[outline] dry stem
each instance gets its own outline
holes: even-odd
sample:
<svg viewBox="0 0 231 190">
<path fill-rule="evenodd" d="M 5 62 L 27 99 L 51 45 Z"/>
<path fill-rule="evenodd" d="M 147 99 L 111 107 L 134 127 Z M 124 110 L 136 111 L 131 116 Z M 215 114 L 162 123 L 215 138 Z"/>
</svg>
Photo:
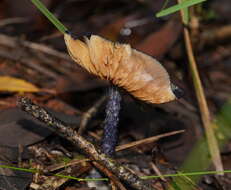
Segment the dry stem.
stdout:
<svg viewBox="0 0 231 190">
<path fill-rule="evenodd" d="M 193 49 L 189 31 L 188 27 L 184 27 L 184 35 L 185 43 L 189 61 L 189 65 L 191 73 L 192 73 L 193 81 L 197 98 L 201 114 L 201 118 L 204 126 L 207 139 L 208 145 L 211 155 L 213 163 L 216 169 L 216 171 L 220 171 L 219 172 L 223 171 L 223 165 L 221 160 L 219 148 L 217 140 L 215 136 L 211 121 L 210 115 L 208 107 L 203 88 L 199 75 L 195 58 L 193 53 Z M 182 9 L 181 11 L 181 16 L 182 22 L 184 22 L 184 13 Z M 179 3 L 183 0 L 178 0 Z M 186 25 L 189 23 L 183 23 L 186 24 Z"/>
</svg>

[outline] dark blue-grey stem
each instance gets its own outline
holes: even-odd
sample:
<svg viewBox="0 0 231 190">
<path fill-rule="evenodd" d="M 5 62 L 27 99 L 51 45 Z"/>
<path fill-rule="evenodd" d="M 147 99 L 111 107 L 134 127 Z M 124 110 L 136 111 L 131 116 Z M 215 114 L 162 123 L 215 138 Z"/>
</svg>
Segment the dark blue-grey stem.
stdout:
<svg viewBox="0 0 231 190">
<path fill-rule="evenodd" d="M 109 89 L 109 98 L 106 107 L 106 117 L 104 123 L 104 133 L 102 143 L 102 149 L 105 154 L 111 156 L 115 153 L 115 148 L 117 144 L 118 136 L 118 130 L 119 114 L 120 108 L 121 96 L 117 88 L 118 87 L 112 86 Z"/>
</svg>

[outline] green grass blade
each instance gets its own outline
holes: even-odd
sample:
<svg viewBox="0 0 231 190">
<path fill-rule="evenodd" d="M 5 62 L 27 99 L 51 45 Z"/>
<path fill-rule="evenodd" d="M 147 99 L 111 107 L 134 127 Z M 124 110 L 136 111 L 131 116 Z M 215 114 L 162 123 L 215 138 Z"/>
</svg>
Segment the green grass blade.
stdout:
<svg viewBox="0 0 231 190">
<path fill-rule="evenodd" d="M 42 13 L 44 15 L 53 23 L 60 32 L 65 33 L 68 29 L 53 15 L 39 0 L 31 0 L 31 1 Z"/>
<path fill-rule="evenodd" d="M 190 17 L 189 12 L 189 8 L 187 7 L 188 8 L 184 8 L 182 9 L 183 13 L 183 23 L 186 25 L 188 25 L 189 21 L 189 15 Z M 189 0 L 180 0 L 180 2 L 184 2 Z"/>
<path fill-rule="evenodd" d="M 165 1 L 161 9 L 162 10 L 164 10 L 167 6 L 169 2 L 169 0 L 165 0 Z"/>
<path fill-rule="evenodd" d="M 207 0 L 188 0 L 186 1 L 185 1 L 179 4 L 173 6 L 169 8 L 165 9 L 161 11 L 156 14 L 156 17 L 160 17 L 168 15 L 173 13 L 182 9 L 187 8 L 193 5 L 206 1 Z"/>
<path fill-rule="evenodd" d="M 79 181 L 108 181 L 108 178 L 78 178 L 73 176 L 69 176 L 60 174 L 53 174 L 53 176 L 56 176 L 62 178 L 66 178 Z M 42 175 L 42 171 L 41 171 L 34 169 L 30 169 L 17 167 L 6 165 L 0 165 L 0 168 L 10 169 L 20 171 L 31 173 L 41 173 Z"/>
<path fill-rule="evenodd" d="M 200 177 L 202 175 L 210 175 L 224 173 L 231 173 L 231 170 L 225 170 L 221 172 L 217 171 L 203 171 L 193 172 L 189 172 L 181 173 L 183 172 L 172 174 L 167 174 L 159 176 L 142 176 L 141 179 L 154 179 L 162 177 L 160 176 L 165 177 L 178 177 L 193 176 L 198 176 Z"/>
<path fill-rule="evenodd" d="M 150 179 L 154 179 L 162 177 L 178 177 L 193 176 L 210 175 L 214 174 L 218 174 L 221 172 L 217 171 L 199 171 L 197 172 L 189 172 L 181 173 L 183 172 L 172 174 L 167 174 L 159 176 L 160 175 L 150 176 L 145 176 L 139 177 L 142 179 L 146 180 Z M 55 176 L 63 178 L 73 179 L 79 181 L 108 181 L 108 178 L 76 178 L 76 177 L 59 174 L 52 174 Z M 15 170 L 27 172 L 32 173 L 41 173 L 42 175 L 42 171 L 41 171 L 34 169 L 21 168 L 12 166 L 4 165 L 0 165 L 0 168 L 10 169 Z M 231 173 L 231 170 L 225 170 L 222 172 L 227 173 Z"/>
<path fill-rule="evenodd" d="M 10 169 L 14 170 L 27 172 L 32 173 L 38 173 L 38 171 L 34 169 L 21 168 L 7 165 L 0 165 L 0 168 Z"/>
</svg>

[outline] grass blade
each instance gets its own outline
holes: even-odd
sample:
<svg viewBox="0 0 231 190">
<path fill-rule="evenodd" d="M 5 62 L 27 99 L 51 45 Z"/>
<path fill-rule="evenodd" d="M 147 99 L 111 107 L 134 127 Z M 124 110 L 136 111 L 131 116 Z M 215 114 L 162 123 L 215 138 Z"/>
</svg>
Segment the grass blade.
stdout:
<svg viewBox="0 0 231 190">
<path fill-rule="evenodd" d="M 144 176 L 140 178 L 143 179 L 154 179 L 162 177 L 160 176 L 167 177 L 180 177 L 191 176 L 195 176 L 208 175 L 219 174 L 223 172 L 226 173 L 231 173 L 231 170 L 226 170 L 221 172 L 217 171 L 206 171 L 190 172 L 181 173 L 171 174 L 167 174 L 159 176 Z"/>
<path fill-rule="evenodd" d="M 196 4 L 206 1 L 207 0 L 188 0 L 183 2 L 168 8 L 161 11 L 156 14 L 156 17 L 160 17 L 168 15 L 178 11 L 182 9 L 187 8 Z"/>
<path fill-rule="evenodd" d="M 78 178 L 73 176 L 69 176 L 60 174 L 56 173 L 58 174 L 53 174 L 53 176 L 56 176 L 62 178 L 66 178 L 75 180 L 80 181 L 108 181 L 108 178 Z M 32 173 L 37 174 L 35 173 L 40 174 L 42 175 L 42 171 L 41 171 L 34 169 L 30 169 L 18 167 L 6 165 L 0 165 L 0 168 L 10 169 L 20 171 Z"/>
<path fill-rule="evenodd" d="M 143 176 L 139 178 L 146 180 L 151 179 L 155 179 L 163 177 L 177 177 L 194 176 L 209 175 L 218 174 L 222 172 L 214 171 L 199 171 L 197 172 L 190 172 L 170 174 L 161 175 L 147 176 Z M 106 178 L 77 178 L 73 176 L 69 176 L 60 174 L 48 174 L 51 175 L 56 176 L 61 178 L 65 178 L 72 179 L 79 181 L 107 181 L 110 179 Z M 0 165 L 0 168 L 9 169 L 26 172 L 37 174 L 36 173 L 43 175 L 43 172 L 35 169 L 30 169 L 18 167 L 6 165 Z M 225 170 L 224 173 L 231 173 L 231 170 Z"/>
<path fill-rule="evenodd" d="M 65 33 L 68 29 L 53 15 L 44 5 L 41 1 L 37 0 L 31 0 L 31 1 L 42 13 L 44 15 L 53 23 L 60 32 Z"/>
</svg>

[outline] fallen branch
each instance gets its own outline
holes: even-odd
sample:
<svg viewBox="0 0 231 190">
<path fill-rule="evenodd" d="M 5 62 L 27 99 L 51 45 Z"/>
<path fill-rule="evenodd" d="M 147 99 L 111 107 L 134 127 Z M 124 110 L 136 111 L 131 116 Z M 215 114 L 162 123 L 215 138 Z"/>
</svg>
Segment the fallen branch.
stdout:
<svg viewBox="0 0 231 190">
<path fill-rule="evenodd" d="M 18 102 L 18 104 L 21 108 L 21 109 L 25 111 L 37 119 L 45 123 L 49 126 L 53 127 L 59 135 L 65 138 L 70 141 L 75 145 L 82 150 L 85 155 L 90 159 L 97 162 L 105 167 L 121 180 L 125 182 L 135 189 L 140 190 L 149 190 L 154 189 L 146 182 L 141 179 L 140 178 L 125 167 L 121 165 L 114 160 L 102 153 L 101 150 L 91 143 L 78 134 L 78 133 L 69 126 L 65 124 L 61 121 L 50 114 L 44 109 L 41 107 L 31 102 L 31 100 L 27 98 L 20 98 Z"/>
</svg>

